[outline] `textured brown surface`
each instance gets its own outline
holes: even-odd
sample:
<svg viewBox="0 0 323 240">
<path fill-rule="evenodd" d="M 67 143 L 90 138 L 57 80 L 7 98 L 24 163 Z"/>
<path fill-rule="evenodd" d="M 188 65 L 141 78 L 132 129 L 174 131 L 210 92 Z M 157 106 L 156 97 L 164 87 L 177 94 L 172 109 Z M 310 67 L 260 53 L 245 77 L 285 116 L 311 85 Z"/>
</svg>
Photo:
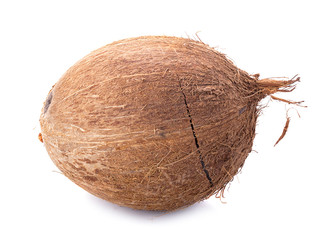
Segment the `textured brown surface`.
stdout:
<svg viewBox="0 0 323 240">
<path fill-rule="evenodd" d="M 70 68 L 52 89 L 44 105 L 40 119 L 42 139 L 51 158 L 60 170 L 71 180 L 92 194 L 117 204 L 137 209 L 158 210 L 172 210 L 190 205 L 222 190 L 243 165 L 246 158 L 252 148 L 258 111 L 257 106 L 260 99 L 294 83 L 296 81 L 286 81 L 258 80 L 258 76 L 251 76 L 236 67 L 222 54 L 203 43 L 189 39 L 172 37 L 139 37 L 115 42 L 94 51 Z"/>
</svg>

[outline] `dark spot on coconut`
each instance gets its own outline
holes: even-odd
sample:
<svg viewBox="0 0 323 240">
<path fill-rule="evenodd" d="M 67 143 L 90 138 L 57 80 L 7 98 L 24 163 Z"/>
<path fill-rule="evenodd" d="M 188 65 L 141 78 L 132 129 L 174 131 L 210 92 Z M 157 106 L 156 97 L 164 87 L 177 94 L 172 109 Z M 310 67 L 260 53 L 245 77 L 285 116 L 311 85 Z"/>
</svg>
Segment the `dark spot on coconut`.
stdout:
<svg viewBox="0 0 323 240">
<path fill-rule="evenodd" d="M 54 93 L 50 92 L 46 100 L 44 108 L 44 115 L 46 113 L 52 101 L 53 95 L 53 94 Z"/>
<path fill-rule="evenodd" d="M 94 182 L 98 180 L 96 177 L 92 176 L 84 176 L 83 179 L 89 181 Z"/>
<path fill-rule="evenodd" d="M 159 135 L 163 138 L 167 137 L 166 136 L 165 132 L 164 131 L 160 131 L 162 132 L 159 132 Z"/>
<path fill-rule="evenodd" d="M 239 110 L 239 115 L 241 115 L 244 111 L 245 113 L 245 111 L 247 108 L 247 106 L 245 106 Z"/>
</svg>

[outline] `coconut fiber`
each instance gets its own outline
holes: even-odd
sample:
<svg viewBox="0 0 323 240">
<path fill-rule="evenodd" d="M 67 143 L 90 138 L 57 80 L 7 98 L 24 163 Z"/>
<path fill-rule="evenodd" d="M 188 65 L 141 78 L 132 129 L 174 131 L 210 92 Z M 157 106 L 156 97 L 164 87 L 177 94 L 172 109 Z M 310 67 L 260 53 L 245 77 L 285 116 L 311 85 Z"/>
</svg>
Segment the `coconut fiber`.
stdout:
<svg viewBox="0 0 323 240">
<path fill-rule="evenodd" d="M 242 167 L 252 148 L 257 118 L 259 114 L 259 101 L 265 97 L 279 91 L 291 91 L 296 80 L 277 81 L 270 79 L 258 80 L 259 75 L 251 75 L 235 66 L 226 56 L 200 41 L 183 38 L 160 36 L 147 36 L 117 41 L 94 51 L 79 61 L 67 71 L 51 90 L 44 104 L 40 118 L 41 130 L 40 138 L 43 142 L 52 160 L 65 176 L 87 191 L 99 197 L 114 203 L 136 209 L 155 210 L 172 210 L 188 206 L 221 192 Z"/>
</svg>

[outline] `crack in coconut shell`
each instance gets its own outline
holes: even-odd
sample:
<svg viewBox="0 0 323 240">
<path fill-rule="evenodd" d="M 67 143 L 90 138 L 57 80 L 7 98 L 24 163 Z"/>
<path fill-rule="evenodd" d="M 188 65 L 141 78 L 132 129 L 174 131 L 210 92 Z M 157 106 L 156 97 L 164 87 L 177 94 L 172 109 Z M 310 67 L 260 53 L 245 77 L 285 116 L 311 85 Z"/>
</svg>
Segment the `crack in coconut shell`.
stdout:
<svg viewBox="0 0 323 240">
<path fill-rule="evenodd" d="M 214 185 L 207 169 L 206 168 L 205 163 L 202 156 L 200 149 L 200 148 L 196 134 L 194 127 L 192 118 L 188 105 L 185 93 L 184 92 L 181 83 L 180 79 L 179 81 L 179 85 L 181 90 L 182 96 L 183 94 L 184 101 L 186 108 L 190 124 L 192 131 L 192 132 L 197 150 L 202 168 L 210 184 L 210 187 L 213 187 Z"/>
</svg>

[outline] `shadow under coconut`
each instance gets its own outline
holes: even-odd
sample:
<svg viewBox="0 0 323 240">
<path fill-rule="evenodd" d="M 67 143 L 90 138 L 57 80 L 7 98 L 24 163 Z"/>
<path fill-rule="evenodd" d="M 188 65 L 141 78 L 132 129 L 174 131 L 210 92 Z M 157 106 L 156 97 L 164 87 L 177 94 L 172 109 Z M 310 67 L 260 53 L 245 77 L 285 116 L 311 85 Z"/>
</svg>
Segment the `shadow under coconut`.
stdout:
<svg viewBox="0 0 323 240">
<path fill-rule="evenodd" d="M 88 194 L 87 196 L 89 201 L 91 202 L 90 204 L 94 205 L 104 212 L 111 213 L 111 211 L 118 214 L 132 217 L 137 219 L 139 218 L 148 220 L 176 218 L 181 218 L 186 217 L 193 216 L 197 214 L 207 214 L 211 211 L 216 211 L 213 205 L 206 200 L 196 203 L 188 207 L 169 212 L 165 211 L 158 211 L 140 210 L 132 209 L 127 207 L 123 207 L 109 202 L 92 195 Z M 212 198 L 208 200 L 212 201 Z"/>
</svg>

